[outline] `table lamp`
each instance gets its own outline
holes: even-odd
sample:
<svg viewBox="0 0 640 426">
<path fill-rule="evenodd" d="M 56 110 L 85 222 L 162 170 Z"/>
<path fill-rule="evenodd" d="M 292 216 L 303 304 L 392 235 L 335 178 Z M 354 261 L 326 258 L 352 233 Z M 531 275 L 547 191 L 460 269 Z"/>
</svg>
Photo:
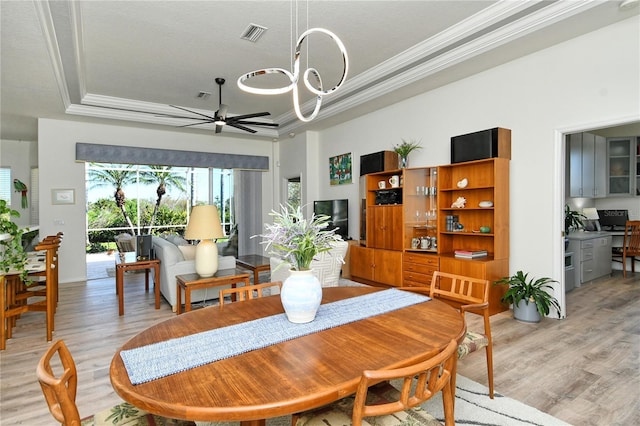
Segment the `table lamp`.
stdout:
<svg viewBox="0 0 640 426">
<path fill-rule="evenodd" d="M 590 231 L 600 231 L 599 216 L 596 208 L 588 207 L 590 208 L 583 208 L 583 212 L 582 212 L 586 219 L 585 221 L 586 222 L 585 230 Z"/>
<path fill-rule="evenodd" d="M 185 233 L 185 239 L 190 240 L 201 240 L 196 248 L 195 259 L 195 267 L 196 273 L 202 277 L 211 277 L 217 272 L 218 266 L 218 248 L 214 240 L 225 236 L 223 232 L 217 207 L 213 205 L 199 205 L 193 207 Z"/>
</svg>

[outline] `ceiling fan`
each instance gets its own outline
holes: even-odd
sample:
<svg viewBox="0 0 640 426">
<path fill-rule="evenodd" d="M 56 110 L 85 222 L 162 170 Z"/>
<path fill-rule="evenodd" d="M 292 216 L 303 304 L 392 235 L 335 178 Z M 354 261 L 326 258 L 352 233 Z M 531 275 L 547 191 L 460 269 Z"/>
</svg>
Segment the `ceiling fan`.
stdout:
<svg viewBox="0 0 640 426">
<path fill-rule="evenodd" d="M 199 122 L 180 126 L 178 127 L 185 127 L 196 126 L 209 123 L 216 123 L 215 133 L 221 133 L 223 125 L 227 125 L 252 133 L 256 133 L 257 131 L 246 126 L 257 126 L 278 127 L 280 124 L 257 121 L 252 121 L 247 119 L 271 115 L 269 112 L 261 112 L 227 117 L 228 106 L 222 103 L 222 86 L 225 82 L 225 78 L 214 78 L 219 87 L 219 108 L 215 113 L 213 117 L 212 116 L 193 111 L 186 108 L 174 105 L 169 106 L 197 115 L 199 117 L 187 116 L 183 116 L 164 114 L 162 116 L 174 118 L 196 120 Z"/>
</svg>

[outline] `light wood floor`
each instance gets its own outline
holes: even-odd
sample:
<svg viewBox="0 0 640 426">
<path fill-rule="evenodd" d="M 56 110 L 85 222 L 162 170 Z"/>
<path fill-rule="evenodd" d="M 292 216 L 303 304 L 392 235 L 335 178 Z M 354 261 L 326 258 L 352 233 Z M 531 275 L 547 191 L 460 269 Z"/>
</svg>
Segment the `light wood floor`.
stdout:
<svg viewBox="0 0 640 426">
<path fill-rule="evenodd" d="M 612 277 L 578 288 L 568 294 L 568 318 L 564 320 L 544 319 L 540 324 L 534 325 L 517 322 L 507 312 L 492 317 L 496 391 L 535 407 L 574 425 L 640 425 L 640 401 L 638 394 L 640 387 L 640 273 L 623 281 L 620 271 L 616 271 Z M 125 277 L 125 315 L 119 318 L 113 278 L 61 285 L 54 339 L 65 339 L 76 361 L 79 373 L 78 406 L 83 417 L 120 401 L 110 385 L 108 370 L 115 349 L 144 328 L 174 315 L 164 299 L 160 310 L 155 310 L 153 293 L 144 293 L 143 274 L 132 274 Z M 23 315 L 14 331 L 14 337 L 7 342 L 7 349 L 0 353 L 1 400 L 0 424 L 5 425 L 54 425 L 35 377 L 35 365 L 47 347 L 43 314 L 32 312 Z M 459 373 L 486 385 L 486 368 L 483 354 L 479 353 L 470 356 L 459 363 Z M 468 321 L 472 329 L 475 320 Z"/>
</svg>

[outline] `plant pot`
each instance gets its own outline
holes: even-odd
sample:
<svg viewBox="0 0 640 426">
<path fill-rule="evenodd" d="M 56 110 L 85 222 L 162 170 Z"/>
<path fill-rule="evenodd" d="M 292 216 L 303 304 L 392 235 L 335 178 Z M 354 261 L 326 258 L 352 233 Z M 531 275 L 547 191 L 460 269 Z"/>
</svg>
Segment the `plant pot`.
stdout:
<svg viewBox="0 0 640 426">
<path fill-rule="evenodd" d="M 526 300 L 521 300 L 518 304 L 513 306 L 513 310 L 514 318 L 517 320 L 530 323 L 537 323 L 541 321 L 541 318 L 536 306 L 535 302 L 529 302 L 528 304 Z"/>
<path fill-rule="evenodd" d="M 408 157 L 399 156 L 398 159 L 399 164 L 398 165 L 400 169 L 407 168 L 408 166 Z"/>
<path fill-rule="evenodd" d="M 321 283 L 311 270 L 301 271 L 291 270 L 289 276 L 284 280 L 280 296 L 282 304 L 289 321 L 293 323 L 306 323 L 314 320 L 322 298 L 322 290 Z"/>
</svg>

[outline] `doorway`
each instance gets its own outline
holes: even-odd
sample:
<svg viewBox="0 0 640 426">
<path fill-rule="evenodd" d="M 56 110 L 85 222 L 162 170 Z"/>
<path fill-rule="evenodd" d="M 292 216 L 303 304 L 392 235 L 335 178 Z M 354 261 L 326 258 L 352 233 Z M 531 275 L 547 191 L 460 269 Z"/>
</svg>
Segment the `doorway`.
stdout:
<svg viewBox="0 0 640 426">
<path fill-rule="evenodd" d="M 623 117 L 602 122 L 588 123 L 570 127 L 557 129 L 555 139 L 555 187 L 553 208 L 556 216 L 553 229 L 553 235 L 562 235 L 564 230 L 564 207 L 570 199 L 566 190 L 567 183 L 567 157 L 568 153 L 567 136 L 574 133 L 589 132 L 605 137 L 616 137 L 640 135 L 640 121 L 635 117 Z M 566 304 L 565 291 L 566 287 L 565 276 L 565 259 L 564 238 L 559 238 L 553 248 L 553 276 L 561 277 L 559 293 L 555 295 L 559 302 L 564 316 L 566 314 Z M 627 197 L 625 198 L 616 198 L 612 200 L 598 199 L 600 203 L 627 203 L 631 205 L 638 203 L 638 197 Z M 640 219 L 640 210 L 634 213 Z M 580 274 L 577 264 L 575 273 Z M 581 207 L 584 206 L 584 199 L 580 199 L 582 203 Z"/>
</svg>

